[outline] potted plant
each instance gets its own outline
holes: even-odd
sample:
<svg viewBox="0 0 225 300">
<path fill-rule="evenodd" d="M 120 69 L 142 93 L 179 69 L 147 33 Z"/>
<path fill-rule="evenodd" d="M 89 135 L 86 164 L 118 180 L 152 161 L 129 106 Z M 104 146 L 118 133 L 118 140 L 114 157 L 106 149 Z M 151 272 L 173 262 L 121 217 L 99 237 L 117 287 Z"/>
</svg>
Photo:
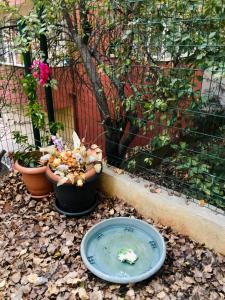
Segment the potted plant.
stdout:
<svg viewBox="0 0 225 300">
<path fill-rule="evenodd" d="M 56 197 L 55 207 L 59 212 L 69 216 L 79 216 L 87 214 L 93 210 L 97 204 L 95 184 L 98 177 L 102 170 L 102 151 L 95 143 L 88 148 L 84 145 L 84 140 L 81 141 L 74 131 L 73 138 L 74 146 L 72 150 L 62 143 L 61 139 L 54 136 L 53 141 L 54 145 L 41 150 L 49 153 L 40 158 L 43 164 L 47 164 L 46 174 L 48 178 L 53 184 Z"/>
<path fill-rule="evenodd" d="M 40 151 L 36 150 L 34 145 L 27 144 L 27 136 L 23 135 L 18 132 L 14 132 L 14 137 L 17 143 L 20 145 L 21 149 L 13 154 L 14 165 L 14 169 L 21 173 L 23 181 L 28 191 L 29 191 L 33 198 L 42 198 L 46 196 L 53 191 L 53 187 L 47 179 L 45 175 L 46 171 L 46 166 L 40 165 L 40 158 L 42 154 Z"/>
<path fill-rule="evenodd" d="M 45 175 L 47 167 L 40 164 L 40 158 L 43 154 L 38 150 L 36 146 L 30 143 L 28 136 L 18 131 L 14 131 L 13 133 L 15 141 L 19 146 L 19 150 L 13 153 L 14 168 L 22 174 L 22 178 L 27 189 L 34 198 L 41 198 L 46 196 L 53 191 L 53 186 L 47 179 Z M 48 144 L 50 137 L 50 131 L 51 133 L 53 128 L 55 132 L 60 129 L 62 129 L 62 125 L 58 123 L 47 124 L 45 114 L 37 100 L 36 90 L 38 82 L 39 83 L 44 86 L 48 84 L 50 71 L 48 65 L 40 61 L 34 61 L 32 68 L 32 73 L 26 75 L 22 81 L 22 87 L 29 100 L 27 115 L 31 118 L 34 128 L 40 129 L 41 137 L 41 144 Z"/>
</svg>

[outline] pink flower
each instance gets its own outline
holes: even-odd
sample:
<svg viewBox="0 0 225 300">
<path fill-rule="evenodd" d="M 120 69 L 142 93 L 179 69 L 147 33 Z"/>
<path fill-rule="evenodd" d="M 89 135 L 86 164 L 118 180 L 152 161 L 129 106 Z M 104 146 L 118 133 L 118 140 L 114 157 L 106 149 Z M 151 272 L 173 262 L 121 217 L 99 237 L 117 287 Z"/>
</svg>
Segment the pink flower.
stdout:
<svg viewBox="0 0 225 300">
<path fill-rule="evenodd" d="M 38 78 L 39 77 L 38 72 L 34 71 L 36 72 L 33 72 L 33 76 L 36 78 Z"/>
<path fill-rule="evenodd" d="M 47 63 L 38 60 L 34 60 L 32 65 L 31 68 L 32 69 L 34 78 L 38 79 L 40 84 L 44 86 L 47 82 L 49 80 L 50 74 L 50 69 Z"/>
<path fill-rule="evenodd" d="M 42 85 L 44 85 L 46 82 L 42 79 L 40 79 L 39 83 Z"/>
</svg>

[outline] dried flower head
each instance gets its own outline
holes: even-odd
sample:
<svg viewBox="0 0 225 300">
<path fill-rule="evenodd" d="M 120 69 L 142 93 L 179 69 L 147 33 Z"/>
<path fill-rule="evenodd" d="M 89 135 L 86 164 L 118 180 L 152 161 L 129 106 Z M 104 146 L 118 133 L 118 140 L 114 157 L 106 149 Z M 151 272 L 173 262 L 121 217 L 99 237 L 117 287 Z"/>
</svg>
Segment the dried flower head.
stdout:
<svg viewBox="0 0 225 300">
<path fill-rule="evenodd" d="M 70 182 L 71 183 L 81 187 L 85 182 L 85 175 L 88 170 L 94 169 L 95 173 L 100 173 L 102 168 L 102 163 L 101 165 L 102 157 L 102 152 L 97 145 L 91 145 L 95 147 L 88 149 L 86 148 L 83 143 L 81 143 L 79 138 L 75 132 L 73 135 L 74 146 L 73 150 L 69 149 L 66 145 L 64 145 L 61 138 L 52 135 L 52 141 L 54 145 L 41 149 L 48 153 L 46 156 L 46 154 L 41 157 L 41 163 L 47 163 L 51 169 L 56 175 L 60 177 L 58 184 L 59 185 Z"/>
</svg>

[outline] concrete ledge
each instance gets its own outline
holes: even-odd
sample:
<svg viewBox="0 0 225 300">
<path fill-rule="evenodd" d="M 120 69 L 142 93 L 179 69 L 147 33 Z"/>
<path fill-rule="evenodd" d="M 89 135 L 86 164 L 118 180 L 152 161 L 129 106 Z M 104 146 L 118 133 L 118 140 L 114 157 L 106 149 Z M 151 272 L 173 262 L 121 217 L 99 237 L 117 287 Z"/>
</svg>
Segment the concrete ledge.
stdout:
<svg viewBox="0 0 225 300">
<path fill-rule="evenodd" d="M 127 174 L 118 174 L 113 171 L 113 169 L 105 166 L 102 176 L 100 176 L 99 187 L 105 193 L 110 196 L 116 196 L 131 205 L 146 218 L 151 218 L 156 222 L 169 226 L 179 233 L 189 236 L 192 239 L 202 244 L 205 244 L 208 248 L 213 249 L 217 252 L 225 255 L 225 216 L 215 213 L 207 208 L 198 206 L 197 204 L 190 202 L 188 205 L 183 197 L 169 196 L 167 192 L 163 190 L 159 193 L 152 193 L 144 186 L 150 182 L 140 178 L 132 178 Z"/>
</svg>

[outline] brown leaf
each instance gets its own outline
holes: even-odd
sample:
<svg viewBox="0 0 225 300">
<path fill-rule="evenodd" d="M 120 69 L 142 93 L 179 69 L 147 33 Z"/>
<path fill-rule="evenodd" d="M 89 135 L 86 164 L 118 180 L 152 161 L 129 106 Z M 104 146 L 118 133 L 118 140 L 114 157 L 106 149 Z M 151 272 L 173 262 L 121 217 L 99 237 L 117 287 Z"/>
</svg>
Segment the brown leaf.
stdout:
<svg viewBox="0 0 225 300">
<path fill-rule="evenodd" d="M 6 284 L 6 280 L 4 278 L 1 282 L 0 280 L 0 289 L 2 289 Z"/>
<path fill-rule="evenodd" d="M 186 283 L 193 284 L 197 283 L 195 281 L 192 277 L 186 276 L 184 279 Z"/>
<path fill-rule="evenodd" d="M 204 207 L 206 202 L 204 201 L 206 200 L 199 200 L 199 205 L 200 207 Z"/>
<path fill-rule="evenodd" d="M 163 291 L 162 291 L 158 293 L 157 296 L 159 299 L 162 299 L 166 297 L 166 293 Z"/>
<path fill-rule="evenodd" d="M 124 170 L 117 168 L 113 168 L 113 170 L 116 174 L 120 175 L 124 173 Z"/>
<path fill-rule="evenodd" d="M 53 256 L 56 258 L 60 257 L 61 256 L 61 252 L 60 251 L 56 251 L 58 252 L 55 252 Z"/>
<path fill-rule="evenodd" d="M 151 189 L 150 187 L 150 192 L 155 193 L 161 193 L 161 189 L 160 188 L 156 188 L 152 187 Z"/>
<path fill-rule="evenodd" d="M 103 293 L 100 291 L 93 291 L 90 295 L 90 299 L 93 300 L 103 300 L 104 298 L 103 297 Z"/>
<path fill-rule="evenodd" d="M 20 272 L 16 272 L 18 273 L 14 273 L 11 277 L 11 279 L 14 283 L 18 283 L 20 281 L 21 277 L 21 273 Z"/>
<path fill-rule="evenodd" d="M 211 265 L 206 265 L 204 268 L 204 272 L 209 273 L 213 272 L 211 271 L 213 270 Z"/>
<path fill-rule="evenodd" d="M 129 289 L 126 294 L 125 299 L 126 300 L 134 300 L 135 298 L 135 293 L 133 289 Z"/>
<path fill-rule="evenodd" d="M 110 215 L 114 215 L 115 212 L 114 209 L 111 209 L 109 212 Z"/>
<path fill-rule="evenodd" d="M 47 292 L 49 296 L 53 295 L 57 295 L 59 292 L 60 291 L 57 287 L 57 286 L 52 283 L 51 282 L 48 286 L 48 288 Z"/>
<path fill-rule="evenodd" d="M 11 300 L 23 300 L 23 290 L 24 289 L 20 288 L 18 290 L 11 295 Z"/>
<path fill-rule="evenodd" d="M 61 251 L 60 251 L 62 255 L 68 255 L 70 252 L 68 247 L 66 246 L 62 246 L 61 249 Z"/>
<path fill-rule="evenodd" d="M 22 195 L 21 194 L 17 194 L 15 198 L 15 201 L 18 202 L 22 200 Z"/>
<path fill-rule="evenodd" d="M 27 278 L 28 282 L 33 284 L 36 285 L 40 285 L 44 284 L 48 282 L 48 279 L 45 277 L 40 277 L 36 274 L 34 273 L 32 273 L 28 275 Z"/>
<path fill-rule="evenodd" d="M 86 288 L 80 287 L 78 288 L 76 289 L 78 290 L 76 290 L 78 294 L 80 300 L 88 300 L 89 298 L 87 293 L 85 289 Z"/>
</svg>

